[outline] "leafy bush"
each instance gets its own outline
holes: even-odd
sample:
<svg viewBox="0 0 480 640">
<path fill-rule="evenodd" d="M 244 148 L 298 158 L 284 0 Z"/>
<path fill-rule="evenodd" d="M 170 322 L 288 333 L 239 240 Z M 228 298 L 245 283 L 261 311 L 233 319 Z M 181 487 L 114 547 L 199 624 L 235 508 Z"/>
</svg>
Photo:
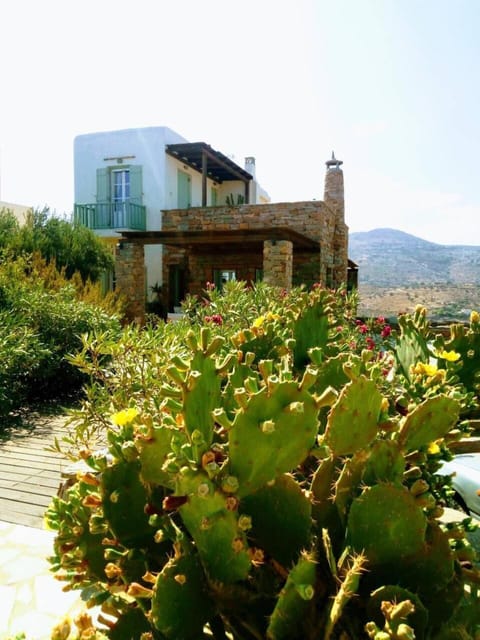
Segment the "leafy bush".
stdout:
<svg viewBox="0 0 480 640">
<path fill-rule="evenodd" d="M 106 636 L 116 640 L 231 638 L 235 640 L 405 638 L 444 640 L 473 637 L 480 631 L 479 574 L 476 557 L 465 536 L 470 521 L 447 526 L 440 520 L 449 490 L 449 479 L 436 475 L 442 459 L 449 458 L 448 443 L 469 431 L 468 418 L 478 405 L 477 379 L 468 362 L 480 339 L 478 317 L 463 334 L 453 328 L 451 341 L 432 341 L 423 309 L 402 319 L 398 335 L 381 318 L 367 323 L 355 321 L 354 304 L 344 292 L 294 290 L 288 293 L 263 286 L 249 290 L 237 282 L 220 293 L 210 289 L 202 299 L 188 299 L 183 321 L 142 330 L 129 328 L 116 341 L 107 335 L 83 340 L 83 350 L 72 360 L 91 380 L 86 401 L 73 420 L 76 428 L 69 442 L 70 452 L 85 465 L 63 496 L 54 499 L 45 519 L 57 533 L 51 564 L 56 576 L 81 592 L 89 604 L 102 605 Z M 94 449 L 95 437 L 106 448 Z"/>
<path fill-rule="evenodd" d="M 54 263 L 59 270 L 63 269 L 65 277 L 69 279 L 73 277 L 74 273 L 79 273 L 84 283 L 88 280 L 97 281 L 104 270 L 113 268 L 113 257 L 110 249 L 90 230 L 80 225 L 75 225 L 66 220 L 51 215 L 48 209 L 31 211 L 27 214 L 25 223 L 21 225 L 10 210 L 1 209 L 0 214 L 0 252 L 7 256 L 15 258 L 29 256 L 38 253 L 49 263 Z"/>
<path fill-rule="evenodd" d="M 76 352 L 81 346 L 81 335 L 89 332 L 119 329 L 119 321 L 98 307 L 77 300 L 76 288 L 57 275 L 55 287 L 48 285 L 29 261 L 19 260 L 0 264 L 0 414 L 5 414 L 27 402 L 38 398 L 61 397 L 79 390 L 86 377 L 67 361 L 66 356 Z"/>
</svg>

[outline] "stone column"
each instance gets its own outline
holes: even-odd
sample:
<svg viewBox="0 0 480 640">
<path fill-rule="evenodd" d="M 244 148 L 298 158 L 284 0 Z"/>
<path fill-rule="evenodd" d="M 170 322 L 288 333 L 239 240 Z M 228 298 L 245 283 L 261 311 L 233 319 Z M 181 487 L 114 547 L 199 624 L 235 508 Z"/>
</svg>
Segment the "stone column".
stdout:
<svg viewBox="0 0 480 640">
<path fill-rule="evenodd" d="M 268 284 L 290 290 L 292 286 L 293 248 L 292 242 L 286 241 L 269 240 L 264 242 L 263 255 L 263 279 Z"/>
<path fill-rule="evenodd" d="M 142 243 L 120 241 L 116 246 L 115 263 L 116 290 L 127 298 L 127 302 L 126 319 L 131 322 L 143 323 L 145 318 L 145 280 L 144 247 Z"/>
</svg>

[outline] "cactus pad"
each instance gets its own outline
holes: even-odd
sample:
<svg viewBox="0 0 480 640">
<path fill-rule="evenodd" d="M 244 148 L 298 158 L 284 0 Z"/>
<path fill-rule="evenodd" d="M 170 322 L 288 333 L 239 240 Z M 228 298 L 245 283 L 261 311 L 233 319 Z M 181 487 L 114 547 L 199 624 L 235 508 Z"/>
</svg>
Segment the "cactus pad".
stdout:
<svg viewBox="0 0 480 640">
<path fill-rule="evenodd" d="M 400 430 L 399 441 L 407 451 L 412 451 L 426 446 L 433 441 L 444 437 L 455 425 L 458 420 L 460 406 L 458 401 L 444 395 L 440 395 L 435 397 L 427 399 L 406 416 Z"/>
<path fill-rule="evenodd" d="M 197 640 L 203 636 L 203 628 L 205 624 L 213 614 L 213 605 L 208 593 L 206 581 L 201 564 L 197 556 L 192 553 L 169 560 L 157 577 L 153 592 L 151 614 L 151 619 L 155 628 L 168 640 Z"/>
<path fill-rule="evenodd" d="M 147 491 L 140 479 L 140 464 L 137 460 L 128 462 L 119 462 L 112 466 L 105 469 L 102 474 L 102 501 L 103 511 L 112 532 L 119 541 L 126 546 L 133 547 L 140 547 L 150 543 L 155 531 L 149 524 L 145 509 L 148 499 Z"/>
<path fill-rule="evenodd" d="M 406 489 L 389 484 L 382 484 L 365 489 L 362 495 L 353 501 L 350 510 L 348 520 L 348 534 L 349 542 L 356 551 L 365 553 L 371 566 L 380 565 L 397 564 L 406 558 L 421 551 L 425 542 L 426 519 L 421 509 L 416 504 L 414 498 Z"/>
<path fill-rule="evenodd" d="M 303 554 L 290 572 L 286 582 L 279 596 L 268 627 L 266 636 L 268 640 L 301 640 L 305 637 L 303 624 L 308 618 L 308 611 L 312 606 L 315 593 L 316 571 L 316 563 L 314 557 L 309 554 Z"/>
<path fill-rule="evenodd" d="M 223 583 L 229 583 L 245 579 L 248 574 L 251 565 L 245 533 L 239 526 L 238 519 L 238 512 L 234 508 L 229 508 L 229 501 L 235 504 L 236 498 L 228 496 L 217 488 L 205 473 L 186 470 L 179 479 L 178 488 L 179 494 L 187 496 L 187 501 L 179 510 L 185 525 L 195 541 L 199 555 L 207 573 L 210 578 Z"/>
<path fill-rule="evenodd" d="M 248 397 L 245 407 L 240 409 L 236 415 L 232 428 L 229 433 L 229 444 L 231 473 L 239 479 L 239 496 L 244 496 L 257 490 L 280 475 L 293 469 L 305 459 L 314 443 L 317 432 L 317 410 L 314 398 L 305 390 L 300 390 L 295 382 L 279 382 L 272 390 L 263 387 L 258 393 Z"/>
<path fill-rule="evenodd" d="M 376 387 L 375 383 L 363 376 L 346 384 L 332 408 L 328 417 L 327 426 L 325 434 L 325 442 L 336 456 L 340 456 L 350 454 L 369 445 L 377 433 L 377 427 L 382 401 L 382 396 Z"/>
<path fill-rule="evenodd" d="M 249 532 L 249 538 L 253 541 L 253 545 L 262 548 L 278 562 L 288 568 L 297 561 L 301 551 L 310 546 L 311 528 L 312 524 L 311 515 L 311 503 L 292 476 L 285 474 L 278 477 L 273 485 L 264 487 L 255 493 L 245 497 L 241 502 L 240 511 L 252 517 L 252 528 Z"/>
</svg>

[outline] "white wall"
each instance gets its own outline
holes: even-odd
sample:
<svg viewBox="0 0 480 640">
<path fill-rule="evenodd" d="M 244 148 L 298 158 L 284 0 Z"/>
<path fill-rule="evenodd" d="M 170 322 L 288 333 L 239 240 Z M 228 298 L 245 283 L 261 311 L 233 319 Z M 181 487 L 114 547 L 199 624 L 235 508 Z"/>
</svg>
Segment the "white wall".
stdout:
<svg viewBox="0 0 480 640">
<path fill-rule="evenodd" d="M 119 168 L 123 166 L 142 165 L 143 203 L 146 208 L 146 222 L 147 230 L 161 230 L 161 210 L 177 208 L 177 174 L 179 169 L 189 174 L 191 178 L 192 207 L 202 206 L 202 175 L 164 152 L 167 144 L 185 143 L 189 141 L 167 127 L 149 127 L 145 128 L 91 133 L 77 136 L 74 141 L 74 198 L 76 204 L 96 203 L 96 172 L 98 168 Z M 150 287 L 162 281 L 162 247 L 148 244 L 145 248 L 145 261 L 147 268 L 147 292 L 150 298 Z M 211 179 L 207 179 L 207 205 L 211 205 L 211 189 L 214 185 L 218 192 L 217 205 L 225 205 L 227 195 L 234 194 L 235 200 L 237 194 L 244 195 L 244 183 L 240 181 L 225 182 L 216 186 Z M 267 193 L 256 184 L 251 184 L 250 203 L 266 202 L 258 196 Z M 114 231 L 97 232 L 112 239 L 118 235 Z M 115 159 L 122 156 L 135 156 L 131 158 L 125 158 L 121 164 Z"/>
<path fill-rule="evenodd" d="M 167 189 L 165 144 L 188 142 L 187 140 L 167 127 L 151 127 L 146 128 L 94 133 L 77 136 L 74 141 L 74 197 L 77 204 L 96 203 L 96 170 L 100 168 L 142 165 L 143 203 L 146 208 L 146 222 L 147 230 L 161 230 L 161 209 L 170 208 L 170 188 Z M 145 260 L 147 268 L 147 288 L 162 282 L 162 250 L 160 245 L 145 246 Z M 120 164 L 115 160 L 108 160 L 104 158 L 116 158 L 121 156 L 135 156 L 126 159 Z M 116 232 L 106 231 L 98 235 L 117 236 Z M 147 289 L 149 296 L 151 291 Z"/>
</svg>

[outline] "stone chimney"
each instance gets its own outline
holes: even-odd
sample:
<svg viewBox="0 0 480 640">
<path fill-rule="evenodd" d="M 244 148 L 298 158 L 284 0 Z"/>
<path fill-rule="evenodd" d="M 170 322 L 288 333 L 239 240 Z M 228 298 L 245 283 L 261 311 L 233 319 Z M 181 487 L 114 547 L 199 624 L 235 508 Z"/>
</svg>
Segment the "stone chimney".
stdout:
<svg viewBox="0 0 480 640">
<path fill-rule="evenodd" d="M 245 163 L 244 167 L 246 171 L 250 173 L 253 177 L 253 179 L 256 179 L 256 174 L 255 157 L 245 157 Z"/>
<path fill-rule="evenodd" d="M 343 162 L 336 159 L 332 151 L 332 158 L 325 163 L 327 168 L 325 178 L 324 199 L 325 203 L 332 211 L 334 215 L 335 225 L 333 240 L 333 263 L 329 266 L 332 270 L 332 284 L 335 288 L 347 282 L 348 258 L 348 228 L 345 221 L 344 185 L 343 172 L 341 168 Z"/>
<path fill-rule="evenodd" d="M 338 222 L 344 222 L 345 213 L 344 200 L 344 181 L 342 168 L 340 168 L 343 162 L 335 158 L 334 152 L 332 152 L 332 158 L 326 162 L 327 169 L 325 177 L 324 198 L 325 203 L 332 209 L 335 211 Z"/>
</svg>

